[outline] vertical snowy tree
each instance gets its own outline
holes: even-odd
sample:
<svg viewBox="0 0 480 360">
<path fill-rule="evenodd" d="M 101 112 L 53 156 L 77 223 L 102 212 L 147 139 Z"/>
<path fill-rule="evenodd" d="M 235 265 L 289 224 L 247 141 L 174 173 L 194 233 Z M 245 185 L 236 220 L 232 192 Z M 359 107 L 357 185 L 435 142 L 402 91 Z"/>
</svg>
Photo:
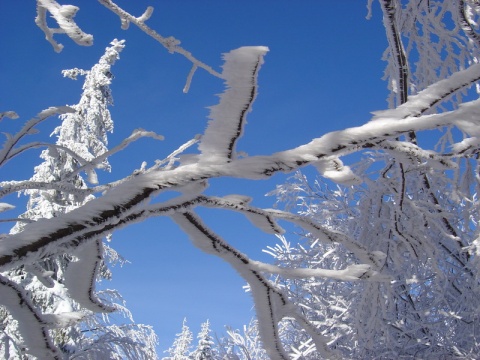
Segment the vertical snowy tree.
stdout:
<svg viewBox="0 0 480 360">
<path fill-rule="evenodd" d="M 242 330 L 235 330 L 227 327 L 227 333 L 225 337 L 220 340 L 218 346 L 220 355 L 222 360 L 251 360 L 255 359 L 262 360 L 269 360 L 270 358 L 262 345 L 262 344 L 259 332 L 257 320 L 252 320 L 249 324 L 244 326 Z M 282 325 L 280 328 L 280 333 L 282 333 Z"/>
<path fill-rule="evenodd" d="M 193 335 L 188 326 L 186 319 L 184 319 L 181 332 L 177 334 L 175 339 L 171 347 L 166 351 L 171 355 L 162 359 L 164 360 L 187 360 L 191 359 L 190 355 L 191 343 L 193 339 Z"/>
<path fill-rule="evenodd" d="M 24 191 L 29 197 L 27 211 L 20 216 L 22 220 L 12 229 L 12 233 L 21 232 L 26 223 L 55 217 L 79 207 L 95 197 L 89 193 L 82 173 L 86 173 L 90 183 L 97 184 L 95 169 L 111 170 L 106 156 L 108 151 L 107 133 L 113 131 L 113 124 L 108 107 L 113 104 L 110 88 L 112 77 L 111 69 L 124 47 L 124 41 L 114 40 L 96 65 L 89 71 L 78 69 L 64 71 L 64 75 L 74 79 L 80 76 L 85 76 L 82 95 L 79 103 L 70 107 L 76 111 L 61 116 L 62 124 L 54 130 L 53 135 L 57 136 L 56 144 L 41 152 L 42 163 L 35 168 L 35 173 L 30 181 L 41 184 L 63 184 L 63 187 L 52 188 L 38 188 Z M 67 357 L 106 359 L 122 358 L 137 359 L 151 359 L 155 357 L 156 336 L 149 326 L 132 324 L 116 325 L 110 324 L 106 315 L 83 311 L 79 304 L 69 296 L 76 291 L 73 287 L 68 290 L 68 284 L 65 280 L 65 273 L 76 267 L 76 263 L 81 261 L 80 252 L 73 257 L 69 255 L 62 255 L 45 259 L 41 262 L 28 265 L 10 272 L 10 276 L 28 291 L 35 293 L 34 302 L 43 312 L 56 314 L 70 313 L 72 322 L 69 326 L 51 330 L 54 343 Z M 21 339 L 16 323 L 3 308 L 1 312 L 4 335 L 4 339 L 10 339 L 0 344 L 0 348 L 13 359 L 28 355 L 31 349 L 20 347 Z M 99 240 L 96 243 L 101 261 L 97 265 L 92 281 L 108 279 L 111 275 L 106 263 L 114 264 L 123 259 L 111 248 Z M 116 311 L 122 314 L 127 322 L 134 322 L 130 313 L 122 304 L 111 304 L 105 306 L 103 310 Z M 99 295 L 108 303 L 112 301 L 123 301 L 117 291 L 105 290 Z"/>
<path fill-rule="evenodd" d="M 212 338 L 211 334 L 210 324 L 208 320 L 201 324 L 201 329 L 197 336 L 198 342 L 196 349 L 191 353 L 190 357 L 195 360 L 212 360 L 216 359 L 214 344 L 213 338 Z"/>
</svg>

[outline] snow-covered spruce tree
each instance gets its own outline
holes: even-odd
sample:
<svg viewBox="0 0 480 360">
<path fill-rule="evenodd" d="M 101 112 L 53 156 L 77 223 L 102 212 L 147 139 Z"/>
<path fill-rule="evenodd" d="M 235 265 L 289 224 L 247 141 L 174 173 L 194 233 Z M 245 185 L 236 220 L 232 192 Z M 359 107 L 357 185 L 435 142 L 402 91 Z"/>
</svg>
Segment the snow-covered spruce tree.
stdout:
<svg viewBox="0 0 480 360">
<path fill-rule="evenodd" d="M 77 69 L 64 71 L 64 75 L 76 80 L 79 75 L 85 76 L 82 95 L 78 104 L 70 107 L 76 111 L 61 115 L 62 124 L 55 129 L 52 135 L 57 135 L 56 146 L 52 146 L 42 152 L 41 157 L 44 161 L 36 167 L 31 182 L 69 186 L 78 192 L 64 191 L 59 188 L 51 189 L 42 187 L 24 191 L 29 197 L 26 211 L 11 232 L 16 233 L 21 232 L 26 223 L 55 217 L 79 207 L 95 197 L 86 191 L 87 185 L 82 176 L 81 170 L 88 174 L 88 182 L 97 184 L 95 169 L 111 170 L 105 155 L 107 151 L 107 133 L 113 131 L 113 124 L 108 107 L 113 104 L 110 87 L 112 76 L 111 69 L 124 47 L 124 41 L 114 40 L 96 65 L 89 71 Z M 80 359 L 151 359 L 155 357 L 156 336 L 150 327 L 131 323 L 120 325 L 109 324 L 108 316 L 84 310 L 69 297 L 64 274 L 76 259 L 70 255 L 65 254 L 44 259 L 40 262 L 21 267 L 9 272 L 10 277 L 28 291 L 34 294 L 33 303 L 47 313 L 71 313 L 72 325 L 52 330 L 52 340 L 65 356 Z M 0 311 L 3 328 L 3 341 L 0 345 L 0 351 L 9 359 L 30 358 L 29 349 L 22 346 L 22 338 L 17 324 L 3 307 Z M 109 279 L 111 275 L 106 263 L 112 264 L 123 260 L 112 248 L 98 240 L 103 257 L 94 280 Z M 110 303 L 109 308 L 122 314 L 128 322 L 132 321 L 131 313 L 123 305 Z M 99 294 L 104 300 L 121 302 L 121 297 L 116 291 L 106 290 Z"/>
<path fill-rule="evenodd" d="M 254 360 L 270 359 L 261 344 L 261 341 L 256 320 L 252 320 L 248 326 L 244 326 L 242 331 L 233 329 L 228 326 L 225 336 L 221 337 L 212 337 L 209 320 L 201 324 L 201 329 L 197 336 L 198 342 L 195 348 L 192 350 L 193 335 L 189 328 L 184 320 L 181 332 L 177 334 L 171 347 L 164 352 L 169 352 L 169 356 L 162 358 L 162 360 L 172 360 L 176 359 L 183 360 Z"/>
<path fill-rule="evenodd" d="M 201 324 L 201 329 L 197 336 L 198 340 L 197 346 L 195 350 L 191 353 L 190 357 L 195 360 L 213 360 L 217 358 L 214 339 L 211 334 L 210 324 L 208 320 Z"/>
<path fill-rule="evenodd" d="M 85 309 L 108 310 L 95 293 L 93 278 L 98 272 L 102 248 L 97 241 L 118 228 L 156 216 L 169 216 L 189 236 L 194 246 L 225 261 L 249 283 L 258 318 L 257 330 L 267 356 L 275 360 L 308 356 L 319 359 L 415 356 L 438 358 L 473 357 L 477 353 L 475 336 L 478 317 L 477 244 L 477 201 L 475 196 L 478 176 L 476 157 L 480 148 L 479 128 L 480 104 L 475 93 L 458 107 L 446 105 L 453 98 L 480 79 L 480 66 L 477 62 L 475 22 L 479 5 L 473 1 L 381 1 L 390 47 L 386 57 L 392 61 L 387 74 L 398 101 L 393 101 L 391 109 L 376 113 L 370 121 L 362 125 L 328 133 L 300 146 L 268 155 L 237 156 L 238 141 L 245 130 L 246 119 L 257 96 L 258 75 L 268 49 L 263 46 L 247 46 L 225 53 L 222 71 L 217 71 L 198 60 L 173 37 L 165 38 L 146 24 L 154 9 L 150 7 L 137 18 L 109 0 L 98 1 L 110 11 L 119 16 L 123 28 L 134 25 L 172 52 L 182 55 L 194 64 L 187 78 L 186 91 L 196 69 L 203 69 L 225 82 L 225 91 L 220 95 L 218 104 L 210 108 L 210 119 L 202 136 L 194 138 L 151 167 L 143 166 L 133 174 L 114 182 L 89 187 L 81 192 L 99 195 L 81 206 L 52 218 L 27 224 L 18 233 L 5 235 L 0 239 L 0 270 L 4 273 L 21 267 L 33 274 L 30 265 L 67 253 L 82 260 L 71 263 L 64 275 L 69 296 Z M 296 213 L 255 207 L 248 196 L 238 195 L 219 197 L 203 193 L 211 178 L 267 179 L 279 172 L 293 172 L 310 164 L 324 177 L 366 188 L 367 196 L 358 198 L 358 210 L 371 209 L 351 223 L 348 211 L 325 221 Z M 301 267 L 284 267 L 253 260 L 230 244 L 203 221 L 196 211 L 197 206 L 234 211 L 244 215 L 257 227 L 270 234 L 280 235 L 284 233 L 279 220 L 297 225 L 319 244 L 342 246 L 352 259 L 352 264 L 333 259 L 332 268 L 314 267 L 307 264 Z M 70 323 L 74 314 L 46 314 L 34 301 L 35 293 L 26 292 L 13 278 L 3 275 L 0 279 L 1 303 L 18 323 L 20 332 L 28 351 L 46 358 L 60 359 L 63 355 L 52 339 L 49 329 Z M 353 327 L 346 324 L 346 335 L 342 340 L 328 323 L 336 323 L 335 329 L 342 328 L 343 317 L 317 318 L 290 294 L 290 288 L 271 280 L 271 276 L 286 279 L 332 279 L 331 288 L 355 285 L 362 291 L 358 303 L 345 298 L 346 315 L 354 319 Z M 63 32 L 81 45 L 91 45 L 92 36 L 84 34 L 74 20 L 77 7 L 59 4 L 54 0 L 37 0 L 37 23 L 57 51 L 62 49 L 52 38 Z M 459 65 L 453 70 L 434 72 L 429 81 L 414 87 L 414 68 L 409 68 L 416 42 L 406 43 L 406 38 L 416 39 L 424 35 L 430 39 L 431 49 L 441 56 L 453 54 L 439 63 Z M 18 141 L 32 135 L 36 125 L 54 114 L 73 112 L 65 106 L 43 110 L 16 134 L 9 135 L 0 152 L 0 166 L 27 149 L 44 145 L 36 141 L 22 145 Z M 343 165 L 341 157 L 371 150 L 377 176 L 370 178 Z M 2 182 L 1 196 L 27 189 L 54 189 L 75 193 L 80 190 L 62 183 L 41 184 L 31 181 Z M 432 137 L 441 128 L 452 146 L 434 149 L 421 139 L 421 131 Z M 139 130 L 114 149 L 119 150 L 138 138 L 155 134 Z M 198 152 L 185 157 L 177 156 L 194 143 L 199 143 Z M 52 30 L 46 23 L 46 12 L 51 13 L 60 28 Z M 283 324 L 288 322 L 296 331 L 285 336 Z M 85 171 L 101 163 L 101 156 L 86 165 Z M 439 26 L 445 17 L 448 31 Z M 14 112 L 5 112 L 1 116 L 15 117 Z M 421 22 L 421 31 L 412 28 Z M 296 343 L 299 332 L 304 339 Z"/>
<path fill-rule="evenodd" d="M 248 325 L 244 325 L 242 330 L 236 330 L 227 327 L 227 332 L 226 336 L 218 340 L 217 348 L 218 348 L 219 359 L 224 360 L 251 360 L 255 359 L 262 360 L 269 360 L 270 358 L 263 347 L 258 329 L 258 324 L 256 320 L 252 320 Z M 280 334 L 282 334 L 283 325 L 280 323 Z"/>
<path fill-rule="evenodd" d="M 341 185 L 319 179 L 309 182 L 305 175 L 298 173 L 286 184 L 278 187 L 274 194 L 290 208 L 295 207 L 300 214 L 333 230 L 348 234 L 354 245 L 371 253 L 382 252 L 376 270 L 395 279 L 391 283 L 341 282 L 325 279 L 290 279 L 277 276 L 274 281 L 288 293 L 292 302 L 299 304 L 321 332 L 331 337 L 331 346 L 341 351 L 343 358 L 417 358 L 428 359 L 475 358 L 480 351 L 478 333 L 480 297 L 478 263 L 478 201 L 479 183 L 478 150 L 471 146 L 465 131 L 459 132 L 449 125 L 435 136 L 430 131 L 426 137 L 413 128 L 407 134 L 387 142 L 373 141 L 363 148 L 376 148 L 362 154 L 364 158 L 354 168 L 355 176 L 339 177 L 343 166 L 340 162 L 323 174 Z M 424 113 L 447 114 L 449 109 L 458 108 L 465 98 L 478 97 L 465 89 L 479 77 L 463 78 L 464 69 L 479 61 L 480 39 L 475 31 L 479 17 L 479 4 L 467 1 L 408 1 L 380 0 L 389 47 L 385 54 L 387 62 L 386 78 L 391 91 L 390 104 L 394 110 L 377 113 L 376 117 L 391 116 L 399 121 L 408 116 L 421 117 Z M 342 268 L 359 261 L 350 244 L 324 243 L 311 233 L 305 232 L 303 241 L 293 247 L 283 236 L 277 246 L 267 249 L 281 267 Z M 284 343 L 293 341 L 295 358 L 318 359 L 314 346 L 297 326 L 291 325 Z M 437 166 L 428 165 L 415 152 L 419 145 L 427 149 L 448 149 L 466 154 L 450 165 L 446 165 L 447 157 L 438 158 Z M 457 83 L 444 87 L 446 77 L 458 79 Z M 427 151 L 424 156 L 435 156 L 434 151 Z"/>
<path fill-rule="evenodd" d="M 182 325 L 181 332 L 177 334 L 174 341 L 172 345 L 166 352 L 168 352 L 170 356 L 162 358 L 164 360 L 187 360 L 191 359 L 190 354 L 191 349 L 192 345 L 193 335 L 186 322 L 187 322 L 185 318 Z"/>
</svg>

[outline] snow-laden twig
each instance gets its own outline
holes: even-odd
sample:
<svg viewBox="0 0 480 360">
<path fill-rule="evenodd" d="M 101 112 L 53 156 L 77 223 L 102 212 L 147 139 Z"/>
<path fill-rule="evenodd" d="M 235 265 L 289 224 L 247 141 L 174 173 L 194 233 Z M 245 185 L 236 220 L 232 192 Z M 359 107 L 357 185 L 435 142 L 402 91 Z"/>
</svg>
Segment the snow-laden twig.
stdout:
<svg viewBox="0 0 480 360">
<path fill-rule="evenodd" d="M 256 308 L 259 322 L 259 328 L 265 349 L 271 358 L 278 359 L 289 359 L 280 340 L 278 330 L 278 323 L 284 316 L 294 316 L 302 327 L 309 332 L 314 328 L 307 319 L 297 312 L 295 307 L 291 304 L 286 296 L 272 285 L 252 264 L 248 257 L 229 245 L 213 232 L 192 212 L 186 212 L 173 215 L 173 219 L 190 237 L 194 245 L 207 253 L 218 256 L 231 265 L 250 285 Z M 328 348 L 325 338 L 319 334 L 310 333 L 315 342 L 319 345 L 317 349 L 321 355 L 332 359 L 336 358 L 336 353 Z"/>
<path fill-rule="evenodd" d="M 187 77 L 186 83 L 183 90 L 184 93 L 188 93 L 188 92 L 190 88 L 194 73 L 195 73 L 198 67 L 196 64 L 193 64 L 189 73 Z"/>
<path fill-rule="evenodd" d="M 60 5 L 54 0 L 37 0 L 37 17 L 34 19 L 37 25 L 45 34 L 46 38 L 51 44 L 56 52 L 60 52 L 63 48 L 63 45 L 56 42 L 53 38 L 54 34 L 63 33 L 70 37 L 73 41 L 79 45 L 85 46 L 89 46 L 93 44 L 93 36 L 82 31 L 73 19 L 79 8 L 72 5 Z M 47 20 L 46 16 L 48 10 L 59 26 L 58 28 L 50 28 L 47 24 Z"/>
<path fill-rule="evenodd" d="M 104 162 L 106 159 L 123 150 L 132 143 L 140 139 L 145 138 L 152 138 L 158 140 L 162 140 L 165 138 L 163 136 L 151 131 L 147 131 L 143 129 L 135 129 L 130 136 L 124 139 L 121 143 L 109 150 L 99 155 L 89 162 L 85 161 L 83 165 L 74 170 L 71 174 L 68 175 L 67 179 L 71 179 L 83 171 L 86 171 L 90 169 L 93 169 Z"/>
<path fill-rule="evenodd" d="M 258 271 L 265 272 L 274 275 L 280 275 L 285 278 L 296 279 L 300 279 L 312 277 L 323 278 L 327 278 L 344 281 L 354 281 L 362 279 L 374 279 L 388 282 L 392 280 L 389 278 L 378 276 L 378 273 L 372 270 L 370 265 L 364 264 L 351 265 L 344 269 L 340 269 L 336 270 L 315 268 L 316 269 L 308 268 L 285 268 L 265 263 L 251 260 L 252 268 L 254 268 Z"/>
<path fill-rule="evenodd" d="M 14 148 L 22 138 L 28 135 L 35 133 L 35 126 L 52 116 L 55 115 L 70 113 L 74 112 L 73 108 L 66 106 L 62 106 L 58 107 L 51 107 L 40 112 L 36 117 L 31 119 L 25 123 L 21 130 L 14 135 L 3 133 L 7 138 L 2 147 L 0 151 L 0 165 L 2 165 L 11 157 L 11 153 L 16 150 Z"/>
<path fill-rule="evenodd" d="M 200 160 L 202 162 L 217 163 L 229 161 L 236 158 L 236 143 L 242 135 L 246 122 L 246 116 L 250 112 L 257 93 L 258 73 L 263 62 L 263 58 L 269 48 L 258 46 L 260 47 L 242 47 L 223 55 L 225 62 L 222 75 L 225 80 L 226 89 L 224 93 L 220 94 L 220 104 L 210 107 L 209 123 L 200 142 L 199 149 L 202 154 Z"/>
<path fill-rule="evenodd" d="M 331 180 L 337 183 L 345 185 L 349 185 L 358 184 L 362 182 L 360 178 L 356 176 L 349 166 L 346 166 L 338 156 L 330 156 L 315 163 L 315 167 L 322 176 Z"/>
<path fill-rule="evenodd" d="M 457 15 L 459 19 L 459 24 L 464 32 L 465 32 L 471 41 L 475 43 L 477 47 L 480 47 L 480 36 L 475 30 L 475 26 L 471 23 L 470 14 L 468 14 L 468 7 L 464 0 L 458 0 L 456 8 L 457 12 L 456 16 Z"/>
<path fill-rule="evenodd" d="M 32 149 L 44 147 L 49 149 L 49 151 L 54 151 L 61 150 L 69 154 L 73 158 L 81 164 L 86 164 L 89 162 L 78 154 L 70 149 L 66 147 L 61 145 L 44 142 L 32 142 L 12 149 L 8 154 L 2 161 L 0 164 L 2 166 L 9 161 L 19 155 L 27 151 Z"/>
<path fill-rule="evenodd" d="M 0 219 L 0 222 L 3 223 L 13 223 L 17 222 L 26 223 L 33 223 L 34 221 L 35 220 L 20 218 L 2 218 L 4 219 Z"/>
<path fill-rule="evenodd" d="M 396 161 L 401 161 L 405 164 L 411 164 L 416 166 L 420 166 L 423 164 L 419 164 L 419 160 L 424 160 L 424 162 L 428 162 L 428 167 L 436 169 L 455 169 L 459 166 L 455 162 L 450 160 L 454 155 L 454 153 L 444 154 L 439 154 L 434 151 L 423 149 L 413 143 L 402 141 L 387 140 L 389 141 L 384 141 L 376 145 L 375 148 L 382 149 L 395 155 Z"/>
<path fill-rule="evenodd" d="M 0 113 L 0 122 L 5 117 L 12 119 L 18 119 L 19 117 L 19 116 L 16 112 L 12 111 L 5 111 Z"/>
<path fill-rule="evenodd" d="M 122 24 L 122 29 L 127 29 L 129 23 L 132 23 L 147 34 L 156 40 L 171 53 L 178 53 L 182 55 L 195 65 L 198 68 L 202 68 L 215 77 L 222 78 L 222 75 L 209 66 L 197 59 L 189 52 L 179 46 L 180 41 L 172 37 L 165 38 L 147 25 L 144 23 L 151 15 L 153 11 L 152 7 L 147 8 L 147 9 L 143 15 L 139 17 L 135 17 L 121 8 L 111 0 L 99 0 L 99 2 L 114 13 L 119 16 Z M 194 74 L 189 74 L 190 79 Z"/>
<path fill-rule="evenodd" d="M 4 202 L 0 203 L 0 212 L 4 212 L 12 209 L 16 207 L 15 206 L 11 204 L 7 203 L 2 203 Z"/>
<path fill-rule="evenodd" d="M 0 298 L 0 304 L 6 307 L 9 312 L 19 323 L 20 327 L 20 331 L 30 354 L 35 356 L 40 359 L 49 359 L 62 360 L 61 354 L 52 343 L 48 334 L 47 328 L 51 325 L 38 311 L 31 301 L 30 296 L 26 294 L 24 290 L 4 276 L 0 275 L 0 287 L 2 294 Z"/>
<path fill-rule="evenodd" d="M 65 275 L 65 285 L 71 297 L 83 307 L 94 312 L 112 312 L 116 310 L 116 307 L 104 303 L 95 295 L 95 284 L 98 272 L 103 260 L 103 245 L 101 240 L 94 240 L 80 246 L 74 254 L 78 260 L 70 262 L 67 268 Z"/>
<path fill-rule="evenodd" d="M 146 169 L 146 163 L 142 164 L 141 169 L 136 170 L 130 175 L 126 177 L 119 180 L 97 186 L 93 187 L 89 189 L 85 189 L 86 192 L 91 193 L 99 193 L 115 187 L 132 179 L 143 173 L 148 173 L 160 170 L 162 171 L 169 170 L 173 169 L 174 163 L 178 160 L 177 156 L 184 152 L 187 149 L 195 144 L 199 142 L 199 137 L 197 137 L 188 141 L 170 154 L 166 158 L 162 160 L 156 160 L 154 165 Z"/>
<path fill-rule="evenodd" d="M 408 101 L 392 109 L 373 112 L 374 116 L 372 120 L 379 118 L 390 118 L 405 119 L 403 118 L 418 116 L 433 108 L 433 107 L 461 89 L 472 85 L 480 79 L 480 64 L 474 64 L 463 70 L 459 70 L 448 77 L 432 84 L 417 94 L 409 96 Z"/>
<path fill-rule="evenodd" d="M 397 88 L 393 91 L 397 93 L 398 99 L 396 105 L 398 106 L 406 102 L 408 97 L 408 74 L 409 76 L 408 62 L 406 56 L 404 47 L 402 42 L 401 35 L 396 23 L 396 7 L 401 5 L 401 3 L 394 0 L 381 0 L 380 2 L 384 16 L 384 23 L 388 40 L 394 67 L 394 78 L 398 84 Z"/>
<path fill-rule="evenodd" d="M 70 184 L 62 182 L 42 182 L 27 180 L 22 181 L 8 181 L 0 182 L 0 198 L 8 195 L 13 193 L 31 189 L 52 190 L 56 190 L 61 191 L 68 194 L 74 194 L 80 196 L 84 196 L 98 192 L 93 189 L 81 189 L 74 186 Z"/>
<path fill-rule="evenodd" d="M 308 232 L 316 239 L 326 244 L 331 243 L 338 243 L 343 245 L 350 251 L 362 262 L 370 265 L 374 268 L 380 268 L 384 262 L 385 254 L 378 251 L 370 252 L 361 244 L 357 242 L 349 236 L 337 230 L 329 229 L 325 226 L 308 217 L 277 210 L 269 210 L 270 215 L 273 217 L 291 222 L 299 226 Z"/>
</svg>

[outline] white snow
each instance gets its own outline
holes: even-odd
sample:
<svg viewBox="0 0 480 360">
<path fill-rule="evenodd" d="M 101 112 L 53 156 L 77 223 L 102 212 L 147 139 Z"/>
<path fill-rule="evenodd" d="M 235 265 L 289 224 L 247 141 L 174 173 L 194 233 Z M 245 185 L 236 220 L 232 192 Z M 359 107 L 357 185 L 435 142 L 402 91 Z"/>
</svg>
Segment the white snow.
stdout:
<svg viewBox="0 0 480 360">
<path fill-rule="evenodd" d="M 257 82 L 258 72 L 263 62 L 263 57 L 269 49 L 260 45 L 255 47 L 242 47 L 223 55 L 225 62 L 222 73 L 227 89 L 220 96 L 220 104 L 210 107 L 210 120 L 198 148 L 202 152 L 201 161 L 211 163 L 219 163 L 228 161 L 235 158 L 235 146 L 238 139 L 242 136 L 247 114 L 251 111 L 252 106 L 257 94 Z"/>
<path fill-rule="evenodd" d="M 66 33 L 76 44 L 84 46 L 88 46 L 93 44 L 93 36 L 82 31 L 74 21 L 73 19 L 79 8 L 71 5 L 61 5 L 53 0 L 37 0 L 37 16 L 35 19 L 37 26 L 40 27 L 45 34 L 46 38 L 52 45 L 55 51 L 59 52 L 63 49 L 63 45 L 59 44 L 53 39 L 53 35 L 57 33 Z M 48 27 L 46 19 L 46 14 L 48 10 L 60 28 L 54 29 Z"/>
<path fill-rule="evenodd" d="M 65 286 L 73 299 L 83 307 L 94 312 L 111 312 L 116 310 L 115 306 L 104 304 L 99 300 L 95 294 L 95 283 L 98 271 L 102 260 L 103 248 L 101 240 L 93 240 L 79 247 L 75 254 L 77 260 L 71 262 L 67 268 L 65 275 Z"/>
<path fill-rule="evenodd" d="M 0 212 L 4 212 L 15 208 L 15 206 L 7 203 L 0 202 Z"/>
<path fill-rule="evenodd" d="M 19 329 L 23 337 L 29 353 L 41 360 L 54 359 L 60 360 L 61 356 L 59 352 L 52 343 L 47 332 L 47 328 L 50 324 L 48 320 L 36 310 L 26 292 L 16 284 L 0 275 L 0 287 L 1 291 L 0 304 L 6 307 L 11 315 L 19 322 Z"/>
</svg>

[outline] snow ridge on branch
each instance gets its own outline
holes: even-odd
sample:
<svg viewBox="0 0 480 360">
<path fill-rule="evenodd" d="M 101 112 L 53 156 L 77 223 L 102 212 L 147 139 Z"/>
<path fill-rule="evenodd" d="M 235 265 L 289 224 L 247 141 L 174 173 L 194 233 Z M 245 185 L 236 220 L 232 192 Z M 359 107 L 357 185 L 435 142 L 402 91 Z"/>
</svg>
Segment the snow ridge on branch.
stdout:
<svg viewBox="0 0 480 360">
<path fill-rule="evenodd" d="M 236 143 L 243 133 L 243 129 L 246 123 L 246 116 L 251 110 L 257 94 L 257 83 L 258 73 L 263 62 L 263 57 L 269 49 L 260 45 L 257 47 L 242 47 L 225 54 L 222 76 L 225 80 L 226 88 L 225 92 L 220 95 L 220 104 L 210 107 L 209 122 L 198 149 L 202 152 L 201 162 L 218 163 L 230 161 L 236 157 L 235 150 Z"/>
<path fill-rule="evenodd" d="M 182 55 L 192 63 L 192 67 L 187 77 L 187 81 L 183 90 L 185 93 L 188 92 L 192 78 L 197 68 L 202 68 L 210 74 L 221 79 L 222 75 L 206 64 L 196 58 L 189 52 L 180 46 L 180 41 L 172 36 L 168 37 L 164 37 L 146 24 L 145 21 L 149 19 L 153 12 L 153 7 L 148 7 L 142 15 L 138 17 L 132 15 L 110 0 L 98 0 L 101 4 L 114 13 L 119 16 L 122 29 L 127 30 L 131 22 L 146 34 L 157 41 L 171 53 L 177 53 Z"/>
<path fill-rule="evenodd" d="M 231 265 L 250 284 L 259 322 L 259 330 L 264 343 L 265 349 L 271 358 L 278 359 L 290 359 L 284 349 L 278 333 L 278 324 L 284 316 L 292 316 L 309 334 L 317 346 L 318 351 L 324 356 L 331 359 L 337 359 L 337 354 L 328 347 L 326 338 L 314 330 L 314 326 L 296 310 L 285 295 L 272 284 L 254 267 L 259 265 L 251 262 L 249 258 L 223 241 L 219 236 L 214 233 L 192 212 L 176 213 L 172 218 L 190 237 L 195 246 L 206 252 L 220 257 Z"/>
<path fill-rule="evenodd" d="M 40 359 L 50 359 L 61 360 L 62 358 L 59 352 L 51 341 L 47 328 L 51 325 L 31 302 L 30 297 L 21 287 L 0 274 L 0 287 L 2 294 L 0 300 L 0 304 L 6 307 L 19 323 L 21 331 L 30 353 Z"/>
<path fill-rule="evenodd" d="M 51 44 L 56 52 L 61 52 L 63 48 L 62 44 L 56 42 L 53 38 L 54 34 L 63 33 L 70 37 L 73 41 L 79 45 L 85 46 L 89 46 L 93 44 L 93 36 L 83 32 L 73 19 L 79 9 L 78 7 L 71 5 L 60 5 L 54 0 L 37 0 L 37 17 L 34 19 L 37 25 L 45 34 L 46 38 Z M 59 27 L 55 29 L 48 27 L 46 18 L 47 10 L 56 21 Z"/>
<path fill-rule="evenodd" d="M 83 307 L 94 312 L 112 312 L 116 310 L 116 307 L 102 303 L 95 293 L 95 284 L 103 259 L 103 245 L 101 240 L 94 240 L 80 247 L 75 253 L 77 260 L 70 263 L 67 268 L 65 275 L 65 285 L 71 297 Z"/>
</svg>

